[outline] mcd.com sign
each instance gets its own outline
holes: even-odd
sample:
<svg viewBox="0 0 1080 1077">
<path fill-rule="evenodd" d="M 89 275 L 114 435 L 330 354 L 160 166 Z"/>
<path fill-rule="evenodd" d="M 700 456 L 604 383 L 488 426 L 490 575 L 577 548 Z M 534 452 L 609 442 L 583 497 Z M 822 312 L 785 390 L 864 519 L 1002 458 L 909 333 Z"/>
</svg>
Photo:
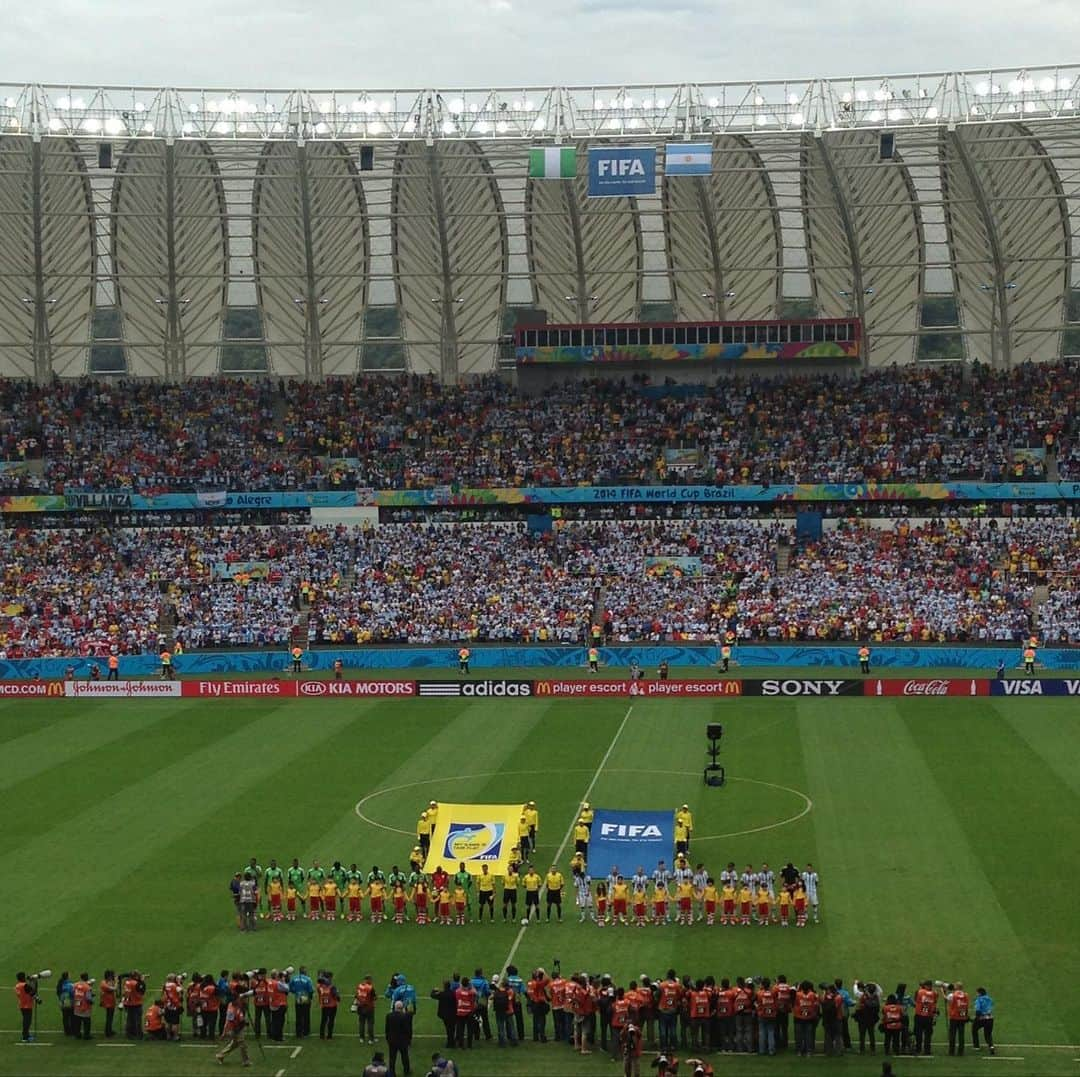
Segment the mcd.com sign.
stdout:
<svg viewBox="0 0 1080 1077">
<path fill-rule="evenodd" d="M 63 681 L 0 681 L 0 697 L 42 698 L 53 697 L 63 697 L 65 694 Z"/>
</svg>

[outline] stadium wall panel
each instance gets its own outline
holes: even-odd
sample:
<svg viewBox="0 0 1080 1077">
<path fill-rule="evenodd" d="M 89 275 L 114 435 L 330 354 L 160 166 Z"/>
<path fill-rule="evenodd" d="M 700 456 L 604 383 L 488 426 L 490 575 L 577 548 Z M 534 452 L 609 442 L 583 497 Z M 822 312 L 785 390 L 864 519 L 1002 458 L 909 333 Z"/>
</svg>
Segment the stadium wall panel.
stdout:
<svg viewBox="0 0 1080 1077">
<path fill-rule="evenodd" d="M 315 671 L 329 671 L 339 656 L 348 669 L 421 672 L 457 668 L 457 647 L 429 647 L 322 649 L 305 653 L 305 666 Z M 957 646 L 882 646 L 874 649 L 872 662 L 875 672 L 894 668 L 959 668 L 992 672 L 1003 657 L 1009 669 L 1019 664 L 1019 645 L 998 647 Z M 856 646 L 740 645 L 734 656 L 742 672 L 757 672 L 775 666 L 857 668 Z M 284 672 L 291 664 L 283 650 L 194 652 L 177 657 L 173 665 L 181 675 Z M 472 648 L 473 669 L 544 667 L 567 669 L 585 667 L 583 647 L 489 646 Z M 716 663 L 716 646 L 667 644 L 602 648 L 601 663 L 610 668 L 627 668 L 634 660 L 646 671 L 654 670 L 663 659 L 673 666 L 708 667 Z M 63 678 L 68 667 L 74 667 L 76 677 L 86 677 L 94 659 L 48 658 L 0 661 L 0 680 Z M 1047 670 L 1080 670 L 1080 648 L 1039 650 L 1039 663 Z M 151 676 L 161 668 L 155 654 L 121 657 L 121 678 Z M 105 660 L 96 660 L 104 672 Z"/>
</svg>

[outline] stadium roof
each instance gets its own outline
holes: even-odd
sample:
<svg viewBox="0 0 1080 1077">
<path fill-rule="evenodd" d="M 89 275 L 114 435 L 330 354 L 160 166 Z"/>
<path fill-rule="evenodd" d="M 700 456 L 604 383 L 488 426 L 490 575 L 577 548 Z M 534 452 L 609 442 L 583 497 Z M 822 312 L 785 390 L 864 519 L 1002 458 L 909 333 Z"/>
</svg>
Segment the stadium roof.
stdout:
<svg viewBox="0 0 1080 1077">
<path fill-rule="evenodd" d="M 632 320 L 663 308 L 679 319 L 773 317 L 785 300 L 803 299 L 823 316 L 863 318 L 870 366 L 914 360 L 926 294 L 954 297 L 967 356 L 1002 364 L 1059 357 L 1072 282 L 1080 192 L 1080 65 L 1009 70 L 717 84 L 356 91 L 0 86 L 0 216 L 12 241 L 0 249 L 0 374 L 41 377 L 83 375 L 104 349 L 131 374 L 180 378 L 229 369 L 229 308 L 258 308 L 248 329 L 270 374 L 316 376 L 400 364 L 450 377 L 494 368 L 509 307 L 540 307 L 553 322 Z M 588 199 L 583 151 L 577 154 L 577 178 L 560 184 L 526 177 L 529 145 L 654 145 L 688 139 L 712 142 L 712 175 L 661 180 L 654 196 Z M 882 158 L 881 132 L 895 136 L 893 156 Z"/>
</svg>

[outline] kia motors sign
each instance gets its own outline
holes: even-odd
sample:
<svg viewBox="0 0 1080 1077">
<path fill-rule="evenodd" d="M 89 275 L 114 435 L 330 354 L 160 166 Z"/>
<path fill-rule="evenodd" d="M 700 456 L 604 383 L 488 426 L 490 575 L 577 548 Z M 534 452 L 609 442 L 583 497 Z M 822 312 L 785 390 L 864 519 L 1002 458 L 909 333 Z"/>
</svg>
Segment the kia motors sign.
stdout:
<svg viewBox="0 0 1080 1077">
<path fill-rule="evenodd" d="M 364 680 L 344 681 L 308 680 L 296 683 L 297 694 L 302 697 L 391 697 L 416 696 L 416 681 L 393 680 L 389 681 Z"/>
</svg>

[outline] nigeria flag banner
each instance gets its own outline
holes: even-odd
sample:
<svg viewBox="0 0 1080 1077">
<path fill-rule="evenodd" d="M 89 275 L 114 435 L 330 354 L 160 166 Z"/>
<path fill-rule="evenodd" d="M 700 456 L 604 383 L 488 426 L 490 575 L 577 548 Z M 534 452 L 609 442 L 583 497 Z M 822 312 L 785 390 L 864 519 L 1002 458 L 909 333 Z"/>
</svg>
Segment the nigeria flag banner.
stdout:
<svg viewBox="0 0 1080 1077">
<path fill-rule="evenodd" d="M 529 169 L 528 174 L 530 178 L 553 179 L 564 179 L 576 177 L 576 150 L 572 147 L 534 147 L 529 149 Z"/>
</svg>

